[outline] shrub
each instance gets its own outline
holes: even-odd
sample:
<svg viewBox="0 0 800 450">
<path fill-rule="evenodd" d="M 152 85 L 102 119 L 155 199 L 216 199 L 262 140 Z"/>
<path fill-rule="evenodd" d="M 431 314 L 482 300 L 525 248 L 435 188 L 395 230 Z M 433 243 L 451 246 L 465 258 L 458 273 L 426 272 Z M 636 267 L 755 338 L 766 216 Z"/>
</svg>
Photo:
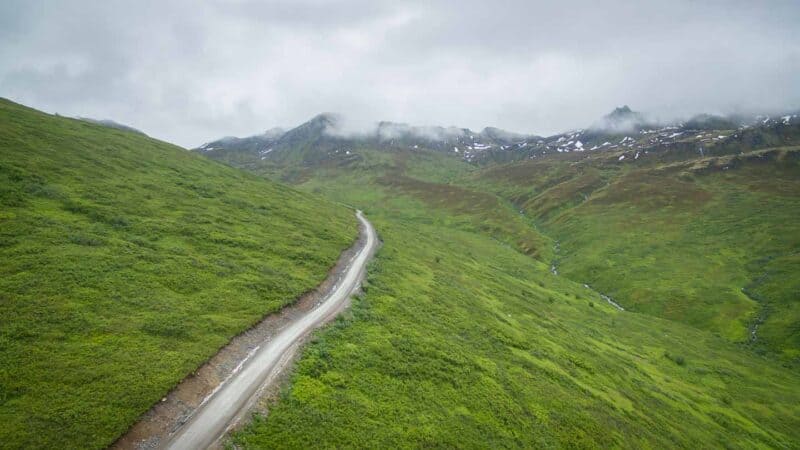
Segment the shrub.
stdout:
<svg viewBox="0 0 800 450">
<path fill-rule="evenodd" d="M 680 366 L 684 366 L 686 362 L 684 357 L 680 355 L 673 355 L 666 351 L 665 350 L 664 356 L 669 359 L 676 363 L 676 364 Z"/>
<path fill-rule="evenodd" d="M 61 193 L 57 187 L 51 185 L 38 183 L 32 183 L 26 186 L 27 193 L 35 196 L 44 198 L 57 199 L 62 197 Z"/>
<path fill-rule="evenodd" d="M 76 234 L 69 236 L 69 241 L 74 244 L 78 245 L 87 246 L 103 246 L 103 241 L 97 238 L 80 234 Z"/>
<path fill-rule="evenodd" d="M 180 339 L 187 338 L 189 335 L 188 327 L 180 317 L 176 315 L 173 317 L 166 317 L 162 319 L 150 320 L 145 323 L 140 327 L 142 331 L 150 335 L 163 337 Z"/>
<path fill-rule="evenodd" d="M 118 228 L 124 228 L 129 226 L 130 224 L 129 220 L 124 217 L 120 216 L 116 216 L 112 218 L 111 217 L 110 223 L 113 227 Z"/>
</svg>

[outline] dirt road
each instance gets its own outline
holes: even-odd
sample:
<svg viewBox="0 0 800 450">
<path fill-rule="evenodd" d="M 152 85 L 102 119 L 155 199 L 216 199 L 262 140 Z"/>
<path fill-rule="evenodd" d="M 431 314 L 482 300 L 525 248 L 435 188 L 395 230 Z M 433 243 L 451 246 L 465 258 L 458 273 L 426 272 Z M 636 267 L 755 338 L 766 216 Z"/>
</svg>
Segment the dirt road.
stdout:
<svg viewBox="0 0 800 450">
<path fill-rule="evenodd" d="M 261 389 L 274 380 L 299 347 L 299 343 L 313 330 L 331 319 L 347 305 L 348 298 L 359 286 L 364 277 L 366 264 L 374 252 L 378 241 L 374 229 L 359 210 L 357 216 L 362 225 L 363 245 L 357 252 L 327 297 L 323 299 L 319 305 L 284 328 L 273 338 L 255 351 L 217 388 L 208 396 L 192 415 L 161 447 L 171 449 L 201 449 L 214 445 L 239 418 L 247 411 Z"/>
</svg>

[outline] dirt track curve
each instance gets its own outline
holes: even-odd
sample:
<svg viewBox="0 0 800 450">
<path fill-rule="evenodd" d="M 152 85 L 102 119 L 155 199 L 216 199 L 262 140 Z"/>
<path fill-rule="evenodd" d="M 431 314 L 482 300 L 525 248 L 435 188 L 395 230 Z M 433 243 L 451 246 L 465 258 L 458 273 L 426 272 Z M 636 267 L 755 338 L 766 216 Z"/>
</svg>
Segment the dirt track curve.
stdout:
<svg viewBox="0 0 800 450">
<path fill-rule="evenodd" d="M 222 365 L 231 366 L 224 375 L 224 379 L 197 387 L 199 376 L 189 377 L 164 399 L 165 404 L 156 405 L 149 413 L 111 448 L 118 449 L 132 448 L 145 449 L 202 449 L 219 446 L 221 439 L 253 406 L 262 393 L 280 381 L 279 375 L 292 359 L 303 342 L 313 330 L 331 320 L 348 305 L 349 298 L 360 286 L 364 278 L 367 263 L 376 250 L 378 241 L 375 229 L 359 210 L 356 215 L 360 223 L 360 237 L 354 247 L 347 251 L 329 277 L 317 290 L 316 295 L 265 319 L 261 325 L 269 331 L 252 330 L 234 339 L 228 347 L 237 346 L 237 339 L 245 340 L 235 349 L 223 348 L 217 358 L 225 361 Z M 195 405 L 187 406 L 186 395 L 193 395 Z M 197 372 L 215 370 L 220 371 L 220 367 L 203 367 Z M 206 366 L 214 366 L 213 359 Z M 233 355 L 223 355 L 227 350 Z"/>
</svg>

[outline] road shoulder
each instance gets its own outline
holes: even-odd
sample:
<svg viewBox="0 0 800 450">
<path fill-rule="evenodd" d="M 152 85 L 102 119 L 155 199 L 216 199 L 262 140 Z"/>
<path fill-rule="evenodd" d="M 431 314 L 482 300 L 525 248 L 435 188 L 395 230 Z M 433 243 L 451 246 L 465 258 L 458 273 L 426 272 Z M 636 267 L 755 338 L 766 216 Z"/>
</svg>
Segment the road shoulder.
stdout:
<svg viewBox="0 0 800 450">
<path fill-rule="evenodd" d="M 269 343 L 279 332 L 310 312 L 334 291 L 338 282 L 346 272 L 351 262 L 367 243 L 367 234 L 364 226 L 359 220 L 359 236 L 353 245 L 342 253 L 337 262 L 320 285 L 300 297 L 293 303 L 274 313 L 268 315 L 252 327 L 234 338 L 194 372 L 186 377 L 159 402 L 149 410 L 123 435 L 110 448 L 115 449 L 155 449 L 163 445 L 194 413 L 215 390 L 240 368 L 256 349 Z M 269 379 L 258 393 L 258 397 L 272 397 L 278 393 L 277 387 L 286 376 L 286 369 L 297 356 L 281 361 L 280 375 Z M 248 410 L 260 402 L 252 401 Z M 297 343 L 301 346 L 310 334 Z M 349 306 L 349 298 L 343 307 Z M 239 414 L 238 420 L 246 414 Z"/>
</svg>

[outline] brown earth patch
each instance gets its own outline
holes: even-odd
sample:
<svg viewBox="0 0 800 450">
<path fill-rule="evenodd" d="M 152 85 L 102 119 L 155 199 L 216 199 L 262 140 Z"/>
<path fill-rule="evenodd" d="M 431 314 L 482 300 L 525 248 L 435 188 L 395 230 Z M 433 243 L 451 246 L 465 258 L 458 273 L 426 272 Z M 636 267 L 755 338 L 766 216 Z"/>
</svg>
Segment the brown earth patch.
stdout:
<svg viewBox="0 0 800 450">
<path fill-rule="evenodd" d="M 284 328 L 316 307 L 334 288 L 341 275 L 347 268 L 349 262 L 365 243 L 365 233 L 360 232 L 358 240 L 351 247 L 344 251 L 324 281 L 314 289 L 301 296 L 293 303 L 277 312 L 268 315 L 252 327 L 234 338 L 194 372 L 186 377 L 140 418 L 129 430 L 110 446 L 111 449 L 135 449 L 139 450 L 159 448 L 179 427 L 189 419 L 197 407 L 225 380 L 231 375 L 240 363 L 248 358 L 253 350 L 267 342 Z M 284 370 L 277 381 L 258 394 L 264 397 L 276 397 L 280 386 L 286 380 L 289 371 Z M 290 366 L 294 361 L 285 361 L 285 366 Z"/>
</svg>

